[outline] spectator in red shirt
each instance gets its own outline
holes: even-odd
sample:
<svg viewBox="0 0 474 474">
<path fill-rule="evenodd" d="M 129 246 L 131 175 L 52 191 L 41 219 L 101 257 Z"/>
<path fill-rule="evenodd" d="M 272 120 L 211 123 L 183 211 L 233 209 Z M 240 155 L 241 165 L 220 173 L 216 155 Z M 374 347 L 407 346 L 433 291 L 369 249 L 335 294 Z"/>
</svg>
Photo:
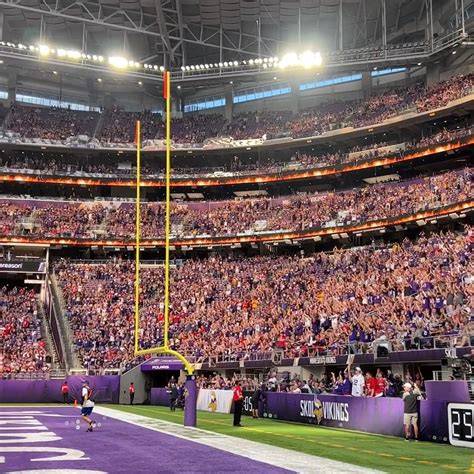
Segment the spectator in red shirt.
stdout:
<svg viewBox="0 0 474 474">
<path fill-rule="evenodd" d="M 68 396 L 69 392 L 69 388 L 66 380 L 61 386 L 61 391 L 63 399 L 63 403 L 68 404 L 69 404 Z"/>
<path fill-rule="evenodd" d="M 233 389 L 234 415 L 233 427 L 241 427 L 241 420 L 243 400 L 243 393 L 241 385 L 239 380 L 236 380 L 235 385 Z"/>
<path fill-rule="evenodd" d="M 366 381 L 365 385 L 366 389 L 366 396 L 370 397 L 374 397 L 375 396 L 376 386 L 376 380 L 369 371 L 368 373 L 367 371 L 366 377 Z"/>
<path fill-rule="evenodd" d="M 380 397 L 385 396 L 385 395 L 388 385 L 387 381 L 383 375 L 382 371 L 378 368 L 375 380 L 375 389 L 374 396 L 376 397 Z"/>
<path fill-rule="evenodd" d="M 286 338 L 285 334 L 282 333 L 279 337 L 276 344 L 278 349 L 285 349 L 286 347 Z"/>
</svg>

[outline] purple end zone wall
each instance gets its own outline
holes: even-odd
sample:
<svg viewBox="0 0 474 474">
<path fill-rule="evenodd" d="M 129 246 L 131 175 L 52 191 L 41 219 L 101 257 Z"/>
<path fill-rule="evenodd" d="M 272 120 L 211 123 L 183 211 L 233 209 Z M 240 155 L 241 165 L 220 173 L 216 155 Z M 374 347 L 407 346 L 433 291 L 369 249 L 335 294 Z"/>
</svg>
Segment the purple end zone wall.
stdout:
<svg viewBox="0 0 474 474">
<path fill-rule="evenodd" d="M 321 395 L 266 392 L 266 404 L 259 403 L 260 416 L 271 419 L 338 428 L 342 428 L 371 433 L 401 437 L 403 433 L 403 418 L 404 408 L 403 401 L 399 398 L 373 398 L 332 395 Z M 448 432 L 447 406 L 449 402 L 469 403 L 469 396 L 466 382 L 435 382 L 428 392 L 433 395 L 433 399 L 423 400 L 419 403 L 420 426 L 420 439 L 441 442 L 448 442 Z M 169 396 L 164 388 L 153 388 L 151 395 L 151 404 L 169 406 Z M 251 415 L 251 402 L 252 392 L 244 392 L 243 414 Z M 446 395 L 444 400 L 439 400 L 443 391 Z"/>
<path fill-rule="evenodd" d="M 63 380 L 0 380 L 0 403 L 47 403 L 62 402 L 61 387 Z M 72 403 L 74 399 L 80 400 L 82 383 L 81 380 L 86 379 L 93 391 L 93 399 L 99 403 L 118 403 L 119 397 L 119 392 L 120 376 L 70 376 L 66 378 L 69 386 L 69 396 Z"/>
<path fill-rule="evenodd" d="M 151 405 L 165 406 L 169 406 L 170 402 L 170 397 L 166 389 L 167 388 L 152 388 L 150 397 L 151 399 Z"/>
</svg>

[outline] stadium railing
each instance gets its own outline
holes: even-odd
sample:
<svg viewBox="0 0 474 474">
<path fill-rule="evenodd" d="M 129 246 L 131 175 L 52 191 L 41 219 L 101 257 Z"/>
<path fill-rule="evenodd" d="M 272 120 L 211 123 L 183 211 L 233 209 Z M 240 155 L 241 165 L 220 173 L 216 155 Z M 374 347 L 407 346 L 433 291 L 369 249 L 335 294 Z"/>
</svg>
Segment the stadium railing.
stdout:
<svg viewBox="0 0 474 474">
<path fill-rule="evenodd" d="M 50 380 L 50 372 L 29 372 L 27 373 L 5 373 L 1 375 L 1 379 L 6 380 Z"/>
</svg>

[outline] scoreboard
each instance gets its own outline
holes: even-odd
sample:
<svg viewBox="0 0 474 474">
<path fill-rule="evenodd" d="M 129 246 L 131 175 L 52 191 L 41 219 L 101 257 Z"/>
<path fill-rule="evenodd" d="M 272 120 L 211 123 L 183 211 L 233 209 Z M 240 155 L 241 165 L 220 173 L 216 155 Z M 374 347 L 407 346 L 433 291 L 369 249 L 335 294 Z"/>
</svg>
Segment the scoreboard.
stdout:
<svg viewBox="0 0 474 474">
<path fill-rule="evenodd" d="M 452 445 L 471 448 L 474 448 L 474 428 L 473 424 L 474 420 L 474 404 L 464 403 L 449 403 L 447 408 L 448 412 L 448 425 L 449 441 Z"/>
</svg>

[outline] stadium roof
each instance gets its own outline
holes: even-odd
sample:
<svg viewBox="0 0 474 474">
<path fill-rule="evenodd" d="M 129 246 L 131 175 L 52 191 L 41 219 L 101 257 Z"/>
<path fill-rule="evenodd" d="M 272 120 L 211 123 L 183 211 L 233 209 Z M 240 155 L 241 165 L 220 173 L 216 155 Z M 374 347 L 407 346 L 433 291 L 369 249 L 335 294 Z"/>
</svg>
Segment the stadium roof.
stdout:
<svg viewBox="0 0 474 474">
<path fill-rule="evenodd" d="M 170 67 L 178 67 L 185 64 L 262 56 L 278 56 L 290 49 L 301 47 L 317 50 L 332 50 L 357 48 L 381 43 L 384 28 L 387 33 L 387 42 L 417 41 L 426 39 L 426 5 L 432 0 L 191 0 L 2 0 L 0 4 L 0 27 L 3 40 L 31 44 L 39 41 L 109 55 L 116 51 L 140 60 L 155 61 Z M 454 14 L 454 1 L 446 2 L 432 2 L 438 27 Z"/>
</svg>

